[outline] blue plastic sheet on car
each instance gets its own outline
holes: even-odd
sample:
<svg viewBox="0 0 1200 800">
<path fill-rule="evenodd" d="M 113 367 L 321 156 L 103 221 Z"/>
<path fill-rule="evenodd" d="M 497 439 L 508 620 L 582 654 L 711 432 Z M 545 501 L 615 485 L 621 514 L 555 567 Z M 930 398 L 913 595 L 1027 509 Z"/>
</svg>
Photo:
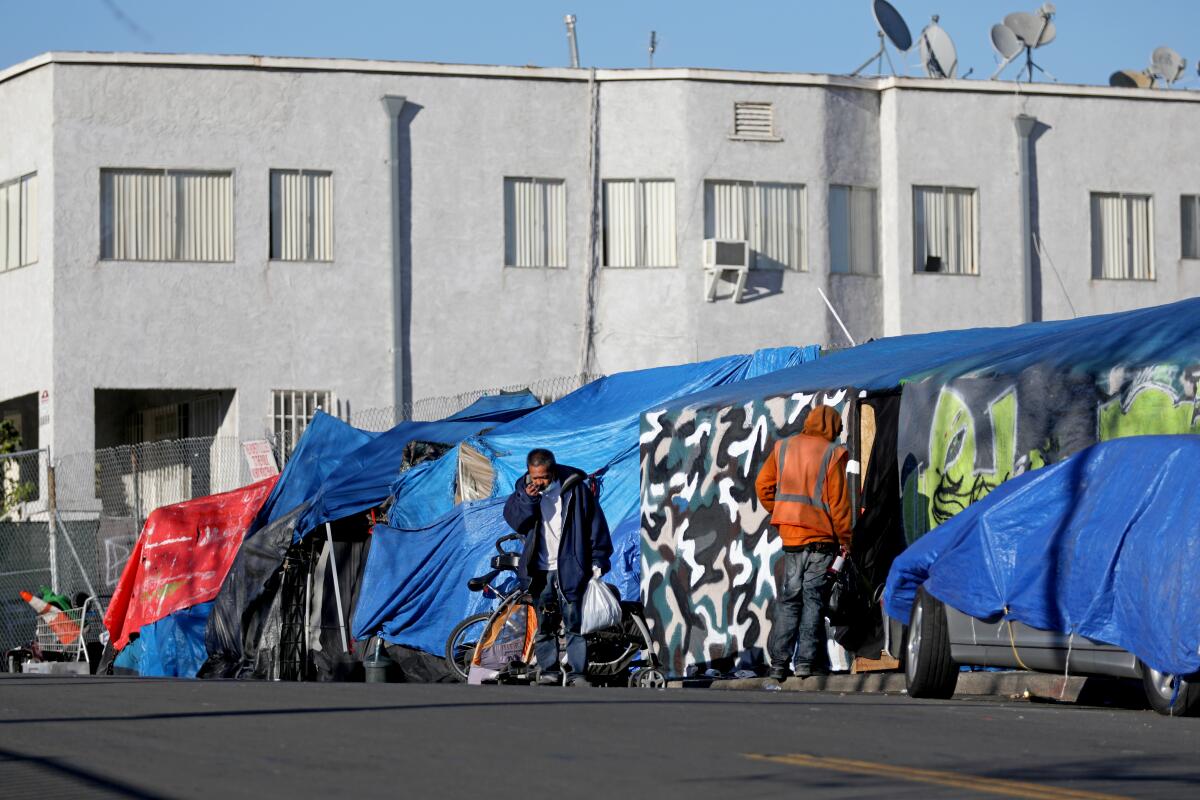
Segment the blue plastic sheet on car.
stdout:
<svg viewBox="0 0 1200 800">
<path fill-rule="evenodd" d="M 493 498 L 454 506 L 459 453 L 456 448 L 434 462 L 428 462 L 402 474 L 393 487 L 395 498 L 387 526 L 377 526 L 354 619 L 356 639 L 378 632 L 387 640 L 439 653 L 454 625 L 466 616 L 494 604 L 468 592 L 465 580 L 488 571 L 494 541 L 510 531 L 502 518 L 503 501 L 525 470 L 527 451 L 539 446 L 553 450 L 558 461 L 596 474 L 600 503 L 608 522 L 614 546 L 611 571 L 604 577 L 628 600 L 640 599 L 639 433 L 640 415 L 648 407 L 725 382 L 740 381 L 819 357 L 819 347 L 777 348 L 697 363 L 622 373 L 597 380 L 559 400 L 487 433 L 467 439 L 465 443 L 489 459 L 494 472 Z"/>
<path fill-rule="evenodd" d="M 1196 475 L 1200 474 L 1200 435 L 1129 437 L 1095 445 L 1056 464 L 1012 479 L 919 539 L 894 561 L 883 597 L 888 615 L 906 622 L 920 586 L 947 605 L 983 621 L 1005 618 L 1045 630 L 1077 635 L 1122 647 L 1162 673 L 1187 674 L 1200 670 L 1200 518 L 1200 493 L 1196 489 Z"/>
</svg>

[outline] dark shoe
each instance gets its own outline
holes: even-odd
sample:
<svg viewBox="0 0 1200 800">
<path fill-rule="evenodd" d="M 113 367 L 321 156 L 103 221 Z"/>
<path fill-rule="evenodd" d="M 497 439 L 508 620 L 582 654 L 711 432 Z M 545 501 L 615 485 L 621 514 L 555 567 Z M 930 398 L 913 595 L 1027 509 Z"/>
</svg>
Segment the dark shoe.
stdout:
<svg viewBox="0 0 1200 800">
<path fill-rule="evenodd" d="M 591 688 L 592 684 L 582 677 L 573 677 L 567 680 L 566 686 L 572 688 Z"/>
<path fill-rule="evenodd" d="M 542 672 L 537 675 L 536 684 L 540 686 L 558 686 L 562 684 L 562 677 L 561 673 L 555 672 Z"/>
<path fill-rule="evenodd" d="M 772 667 L 768 673 L 768 678 L 782 683 L 789 675 L 789 670 L 785 668 L 778 668 Z"/>
<path fill-rule="evenodd" d="M 806 678 L 812 676 L 814 673 L 812 666 L 807 664 L 797 664 L 794 671 L 794 675 L 799 678 Z"/>
</svg>

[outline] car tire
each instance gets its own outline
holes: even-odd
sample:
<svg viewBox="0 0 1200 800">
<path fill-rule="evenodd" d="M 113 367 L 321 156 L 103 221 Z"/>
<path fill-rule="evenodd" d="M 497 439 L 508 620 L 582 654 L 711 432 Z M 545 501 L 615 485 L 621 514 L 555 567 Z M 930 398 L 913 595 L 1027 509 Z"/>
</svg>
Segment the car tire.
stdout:
<svg viewBox="0 0 1200 800">
<path fill-rule="evenodd" d="M 954 695 L 958 676 L 957 666 L 951 659 L 948 625 L 945 610 L 942 603 L 921 589 L 913 607 L 912 616 L 907 629 L 903 654 L 903 664 L 908 695 L 915 698 L 949 699 Z"/>
<path fill-rule="evenodd" d="M 1139 665 L 1142 676 L 1143 688 L 1150 706 L 1160 714 L 1170 716 L 1195 716 L 1200 713 L 1200 683 L 1183 679 L 1176 676 L 1158 672 L 1139 660 Z"/>
</svg>

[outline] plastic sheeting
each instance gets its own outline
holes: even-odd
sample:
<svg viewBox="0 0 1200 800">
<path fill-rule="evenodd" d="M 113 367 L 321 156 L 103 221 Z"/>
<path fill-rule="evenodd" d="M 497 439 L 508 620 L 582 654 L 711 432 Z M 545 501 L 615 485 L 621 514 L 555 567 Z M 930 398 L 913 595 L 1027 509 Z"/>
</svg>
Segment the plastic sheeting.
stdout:
<svg viewBox="0 0 1200 800">
<path fill-rule="evenodd" d="M 341 420 L 318 410 L 305 430 L 285 466 L 276 485 L 255 522 L 252 532 L 265 527 L 312 498 L 326 479 L 348 454 L 362 447 L 380 434 L 358 429 Z"/>
<path fill-rule="evenodd" d="M 1125 438 L 1097 445 L 1054 465 L 1014 478 L 918 540 L 894 561 L 884 596 L 889 615 L 907 622 L 917 590 L 922 586 L 944 603 L 978 619 L 991 620 L 1003 617 L 1040 629 L 1078 635 L 1124 648 L 1163 673 L 1188 674 L 1200 670 L 1200 576 L 1194 566 L 1200 559 L 1200 492 L 1195 491 L 1195 476 L 1200 473 L 1200 436 L 1148 436 Z"/>
<path fill-rule="evenodd" d="M 445 445 L 455 445 L 467 438 L 476 435 L 528 413 L 537 403 L 530 404 L 531 395 L 517 393 L 482 398 L 454 417 L 435 422 L 402 422 L 344 457 L 331 472 L 311 498 L 308 508 L 297 523 L 297 538 L 301 537 L 324 522 L 332 521 L 369 508 L 382 502 L 388 497 L 400 472 L 406 447 L 413 442 L 427 442 Z"/>
<path fill-rule="evenodd" d="M 143 627 L 139 637 L 123 649 L 114 661 L 114 667 L 120 670 L 130 670 L 144 677 L 175 677 L 194 678 L 207 656 L 205 645 L 205 628 L 213 603 L 208 602 L 175 612 L 152 624 Z"/>
<path fill-rule="evenodd" d="M 849 387 L 867 391 L 890 389 L 912 381 L 927 380 L 945 383 L 957 377 L 997 373 L 1014 374 L 1037 364 L 1067 371 L 1093 371 L 1124 362 L 1141 363 L 1191 357 L 1195 351 L 1195 320 L 1200 314 L 1200 297 L 1173 304 L 1064 321 L 1034 323 L 1008 328 L 977 328 L 878 339 L 853 348 L 830 353 L 814 362 L 779 370 L 736 386 L 721 386 L 660 406 L 668 410 L 728 405 L 746 397 L 766 397 L 783 393 Z"/>
<path fill-rule="evenodd" d="M 216 597 L 252 522 L 276 483 L 275 476 L 239 489 L 160 508 L 151 513 L 120 578 L 104 619 L 114 647 L 123 649 L 131 634 L 177 610 L 208 601 Z"/>
<path fill-rule="evenodd" d="M 440 654 L 452 627 L 469 614 L 491 607 L 494 602 L 466 590 L 467 579 L 488 571 L 493 541 L 510 531 L 502 518 L 503 501 L 525 469 L 525 458 L 532 447 L 549 447 L 561 462 L 599 475 L 600 503 L 608 521 L 614 547 L 611 570 L 604 578 L 617 587 L 625 601 L 640 599 L 639 502 L 639 418 L 645 408 L 724 382 L 739 381 L 818 357 L 819 347 L 803 348 L 777 348 L 699 363 L 617 374 L 593 382 L 562 399 L 486 434 L 468 439 L 463 443 L 486 456 L 495 474 L 490 498 L 454 506 L 459 454 L 458 447 L 435 462 L 425 463 L 401 475 L 394 488 L 396 498 L 389 516 L 390 527 L 378 526 L 355 617 L 354 636 L 362 638 L 378 631 L 388 641 Z"/>
<path fill-rule="evenodd" d="M 502 518 L 503 499 L 489 499 L 459 505 L 441 519 L 424 529 L 403 531 L 379 524 L 374 528 L 373 541 L 352 626 L 353 636 L 360 640 L 377 633 L 388 642 L 404 645 L 440 655 L 452 630 L 466 616 L 493 608 L 494 599 L 467 590 L 468 579 L 489 572 L 495 541 L 510 531 Z"/>
</svg>

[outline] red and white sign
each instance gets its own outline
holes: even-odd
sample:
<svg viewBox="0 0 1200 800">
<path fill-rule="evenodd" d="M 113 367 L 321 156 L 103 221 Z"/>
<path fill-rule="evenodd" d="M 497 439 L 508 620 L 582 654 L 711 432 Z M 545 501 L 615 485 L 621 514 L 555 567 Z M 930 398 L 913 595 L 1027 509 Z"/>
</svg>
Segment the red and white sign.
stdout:
<svg viewBox="0 0 1200 800">
<path fill-rule="evenodd" d="M 243 450 L 248 463 L 252 480 L 259 481 L 279 474 L 279 469 L 275 460 L 274 454 L 269 443 L 264 440 L 243 441 Z"/>
<path fill-rule="evenodd" d="M 271 477 L 240 489 L 160 508 L 151 513 L 122 573 L 104 620 L 115 648 L 123 648 L 133 632 L 174 612 L 215 598 L 251 524 L 277 482 L 277 477 Z"/>
</svg>

